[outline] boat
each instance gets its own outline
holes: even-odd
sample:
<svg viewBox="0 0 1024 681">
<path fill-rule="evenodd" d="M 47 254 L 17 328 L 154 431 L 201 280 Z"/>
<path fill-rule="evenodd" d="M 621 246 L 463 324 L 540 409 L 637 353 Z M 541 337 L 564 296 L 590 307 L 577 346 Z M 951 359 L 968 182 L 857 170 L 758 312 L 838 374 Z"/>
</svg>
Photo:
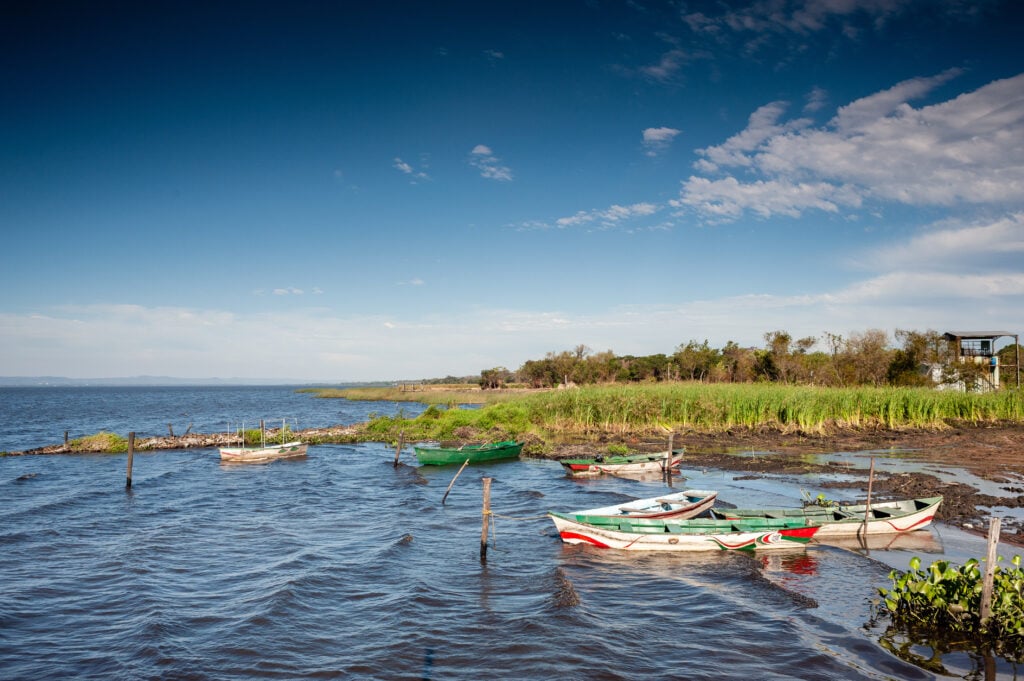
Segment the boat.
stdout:
<svg viewBox="0 0 1024 681">
<path fill-rule="evenodd" d="M 571 458 L 558 460 L 569 476 L 574 477 L 595 476 L 605 474 L 625 474 L 664 473 L 666 466 L 670 469 L 678 468 L 683 460 L 684 449 L 676 449 L 671 451 L 671 456 L 667 456 L 667 452 L 648 454 L 609 455 L 604 456 L 600 455 L 589 458 Z"/>
<path fill-rule="evenodd" d="M 287 443 L 274 445 L 266 445 L 258 447 L 219 447 L 221 461 L 230 462 L 263 462 L 283 458 L 301 457 L 306 455 L 308 444 L 300 441 L 295 441 Z"/>
<path fill-rule="evenodd" d="M 923 529 L 931 523 L 942 501 L 942 496 L 872 503 L 865 523 L 866 504 L 814 506 L 768 510 L 762 509 L 731 509 L 715 508 L 711 510 L 711 517 L 743 521 L 750 519 L 802 519 L 822 527 L 815 536 L 816 541 L 836 537 L 900 533 Z"/>
<path fill-rule="evenodd" d="M 571 516 L 601 516 L 613 518 L 632 518 L 685 519 L 692 518 L 710 509 L 714 504 L 717 497 L 717 491 L 701 490 L 687 490 L 650 498 L 632 500 L 619 504 L 577 511 L 567 514 Z"/>
<path fill-rule="evenodd" d="M 765 551 L 801 548 L 811 540 L 820 527 L 798 518 L 780 519 L 753 518 L 735 521 L 706 518 L 679 520 L 646 519 L 640 518 L 620 519 L 603 516 L 579 516 L 549 512 L 563 542 L 570 544 L 587 544 L 602 548 L 637 551 L 664 551 L 687 552 L 731 550 Z"/>
<path fill-rule="evenodd" d="M 414 445 L 415 454 L 420 463 L 426 465 L 445 465 L 465 462 L 468 458 L 470 464 L 518 457 L 525 443 L 514 441 L 502 441 L 483 444 L 469 444 L 455 448 L 436 445 Z"/>
<path fill-rule="evenodd" d="M 241 441 L 238 447 L 219 447 L 221 461 L 234 463 L 247 462 L 264 462 L 276 459 L 291 458 L 306 456 L 308 444 L 300 441 L 294 441 L 277 444 L 267 444 L 266 439 L 266 433 L 262 420 L 260 424 L 261 438 L 261 446 L 246 447 L 244 442 L 245 428 L 243 423 L 239 432 Z M 286 421 L 282 421 L 282 427 L 278 435 L 283 441 L 287 428 Z"/>
</svg>

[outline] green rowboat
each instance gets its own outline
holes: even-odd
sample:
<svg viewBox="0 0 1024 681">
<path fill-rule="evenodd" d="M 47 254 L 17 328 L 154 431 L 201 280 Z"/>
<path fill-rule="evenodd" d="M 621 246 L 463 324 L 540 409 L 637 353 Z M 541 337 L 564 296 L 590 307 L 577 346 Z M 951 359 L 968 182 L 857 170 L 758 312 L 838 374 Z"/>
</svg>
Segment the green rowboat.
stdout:
<svg viewBox="0 0 1024 681">
<path fill-rule="evenodd" d="M 503 441 L 483 444 L 472 444 L 459 447 L 446 447 L 423 445 L 414 445 L 415 453 L 419 462 L 425 465 L 438 465 L 461 464 L 468 459 L 470 464 L 518 457 L 524 443 L 513 441 Z"/>
</svg>

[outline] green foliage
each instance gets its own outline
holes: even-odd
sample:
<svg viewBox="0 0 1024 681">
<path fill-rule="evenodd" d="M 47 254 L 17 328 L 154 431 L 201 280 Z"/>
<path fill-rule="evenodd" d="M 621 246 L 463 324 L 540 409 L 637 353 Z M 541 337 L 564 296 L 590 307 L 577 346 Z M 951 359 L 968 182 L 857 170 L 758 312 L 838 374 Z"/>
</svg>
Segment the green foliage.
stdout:
<svg viewBox="0 0 1024 681">
<path fill-rule="evenodd" d="M 878 605 L 878 614 L 889 614 L 894 628 L 915 638 L 968 642 L 979 651 L 991 651 L 1014 661 L 1024 661 L 1024 573 L 1019 556 L 1014 556 L 1011 569 L 995 565 L 990 618 L 982 620 L 980 616 L 980 604 L 982 589 L 982 572 L 978 560 L 972 559 L 957 568 L 943 559 L 922 570 L 920 558 L 911 558 L 908 572 L 890 571 L 891 588 L 878 588 L 883 600 Z"/>
<path fill-rule="evenodd" d="M 612 455 L 628 455 L 630 452 L 629 448 L 623 444 L 614 443 L 608 445 L 606 449 L 607 452 Z"/>
<path fill-rule="evenodd" d="M 100 432 L 95 434 L 71 440 L 68 444 L 72 452 L 106 453 L 124 453 L 128 451 L 128 442 L 126 438 L 116 434 L 107 432 Z"/>
</svg>

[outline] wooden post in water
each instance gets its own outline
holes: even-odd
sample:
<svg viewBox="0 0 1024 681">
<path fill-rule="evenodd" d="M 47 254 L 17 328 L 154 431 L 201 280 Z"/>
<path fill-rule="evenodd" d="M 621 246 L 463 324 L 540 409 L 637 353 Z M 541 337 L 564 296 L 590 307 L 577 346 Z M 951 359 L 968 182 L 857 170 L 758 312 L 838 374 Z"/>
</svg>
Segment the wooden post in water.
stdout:
<svg viewBox="0 0 1024 681">
<path fill-rule="evenodd" d="M 482 480 L 483 486 L 482 532 L 481 533 L 480 556 L 481 560 L 486 560 L 488 533 L 490 518 L 490 491 L 492 478 L 485 477 Z"/>
<path fill-rule="evenodd" d="M 399 464 L 399 459 L 400 453 L 404 446 L 404 429 L 400 434 L 396 448 L 393 466 L 396 468 Z"/>
<path fill-rule="evenodd" d="M 126 475 L 126 490 L 130 490 L 132 485 L 132 474 L 133 460 L 135 436 L 135 432 L 129 432 L 128 437 L 127 472 Z"/>
<path fill-rule="evenodd" d="M 66 447 L 69 443 L 69 433 L 66 429 L 64 432 L 64 444 Z"/>
<path fill-rule="evenodd" d="M 444 495 L 442 499 L 442 505 L 444 504 L 447 497 L 455 482 L 461 473 L 466 467 L 471 459 L 467 458 L 449 484 Z"/>
<path fill-rule="evenodd" d="M 673 455 L 674 432 L 669 434 L 668 445 L 668 450 L 665 457 L 663 471 L 666 482 L 671 486 L 671 477 L 672 475 L 671 466 Z"/>
<path fill-rule="evenodd" d="M 173 428 L 172 423 L 168 423 L 167 425 L 168 427 L 169 437 L 173 438 L 174 436 Z"/>
<path fill-rule="evenodd" d="M 867 533 L 868 521 L 871 510 L 871 500 L 875 458 L 872 456 L 870 460 L 869 477 L 866 503 L 862 528 L 865 536 Z"/>
<path fill-rule="evenodd" d="M 990 523 L 985 571 L 983 577 L 983 586 L 980 605 L 980 618 L 983 625 L 991 615 L 991 606 L 994 584 L 994 573 L 996 565 L 1001 522 L 999 518 L 994 517 L 990 519 Z"/>
</svg>

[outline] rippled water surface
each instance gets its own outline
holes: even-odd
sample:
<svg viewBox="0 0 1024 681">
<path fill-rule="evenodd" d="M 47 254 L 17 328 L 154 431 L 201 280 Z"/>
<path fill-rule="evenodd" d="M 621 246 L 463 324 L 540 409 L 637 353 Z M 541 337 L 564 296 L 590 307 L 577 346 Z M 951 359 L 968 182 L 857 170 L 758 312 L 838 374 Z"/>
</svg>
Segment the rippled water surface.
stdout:
<svg viewBox="0 0 1024 681">
<path fill-rule="evenodd" d="M 716 553 L 692 556 L 619 553 L 561 544 L 544 511 L 598 506 L 629 497 L 654 496 L 666 488 L 660 481 L 566 479 L 556 463 L 528 459 L 466 468 L 443 506 L 441 499 L 457 468 L 420 467 L 408 451 L 395 469 L 393 448 L 367 444 L 313 446 L 305 458 L 258 465 L 221 465 L 215 449 L 135 454 L 132 491 L 125 491 L 125 455 L 25 456 L 0 459 L 0 678 L 192 679 L 311 678 L 436 679 L 922 679 L 978 675 L 983 663 L 961 653 L 943 656 L 946 674 L 927 671 L 887 653 L 879 644 L 880 630 L 865 627 L 876 586 L 885 585 L 890 561 L 905 566 L 910 556 L 974 550 L 983 544 L 947 528 L 917 534 L 909 547 L 888 546 L 867 553 L 822 545 L 779 555 Z M 688 471 L 687 487 L 718 488 L 728 503 L 785 497 L 785 483 L 743 480 L 721 471 Z M 492 508 L 498 516 L 485 561 L 480 557 L 482 482 L 492 477 Z M 149 419 L 158 431 L 164 409 L 148 414 L 127 412 L 110 430 Z M 342 402 L 298 395 L 316 410 L 340 410 Z M 995 676 L 1011 679 L 1015 669 L 997 661 Z M 266 389 L 279 400 L 292 401 L 289 390 Z M 330 415 L 294 414 L 311 425 Z M 359 407 L 384 414 L 383 404 Z M 83 433 L 101 429 L 83 422 Z"/>
</svg>

